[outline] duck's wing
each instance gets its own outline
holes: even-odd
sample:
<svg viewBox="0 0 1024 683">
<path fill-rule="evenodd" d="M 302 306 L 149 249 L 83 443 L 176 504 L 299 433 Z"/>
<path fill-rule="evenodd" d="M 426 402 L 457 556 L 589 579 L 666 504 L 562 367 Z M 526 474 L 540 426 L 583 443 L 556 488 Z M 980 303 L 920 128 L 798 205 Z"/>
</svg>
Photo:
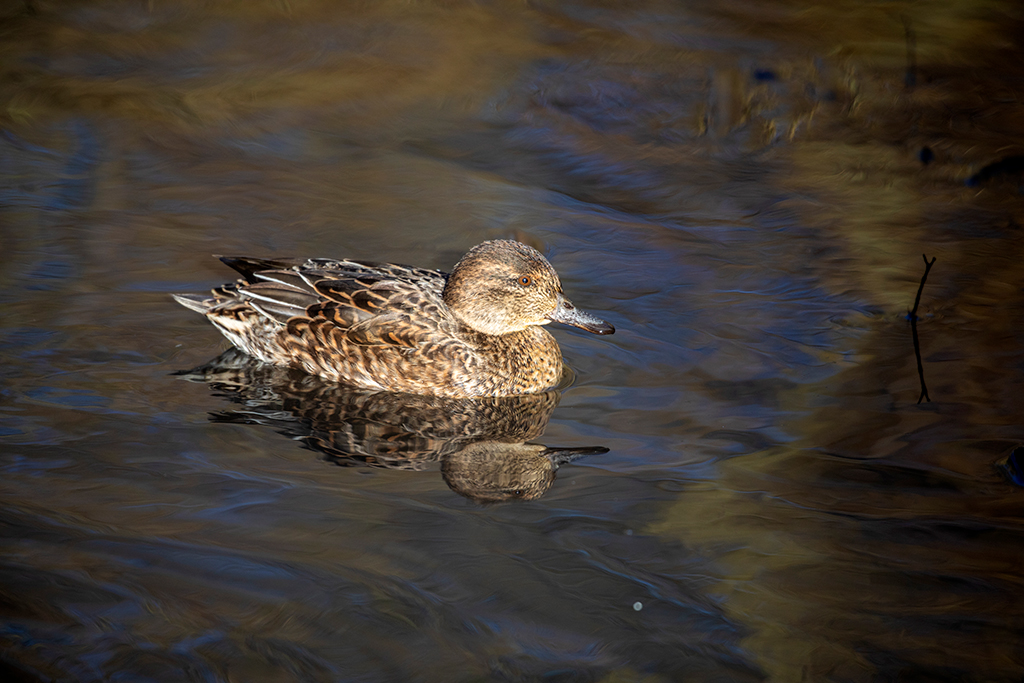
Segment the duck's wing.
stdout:
<svg viewBox="0 0 1024 683">
<path fill-rule="evenodd" d="M 245 277 L 248 283 L 253 284 L 273 278 L 271 271 L 288 271 L 298 274 L 300 278 L 308 284 L 315 279 L 342 279 L 366 277 L 372 278 L 391 279 L 412 283 L 441 296 L 448 275 L 440 271 L 405 265 L 356 260 L 338 260 L 322 258 L 300 259 L 264 259 L 248 257 L 234 257 L 220 256 L 220 260 L 237 271 Z"/>
<path fill-rule="evenodd" d="M 362 346 L 386 345 L 412 347 L 425 342 L 435 342 L 449 333 L 452 323 L 441 295 L 447 275 L 441 272 L 401 265 L 356 261 L 338 261 L 326 259 L 291 260 L 285 259 L 272 260 L 241 257 L 222 257 L 223 261 L 242 274 L 246 280 L 215 290 L 216 294 L 242 301 L 274 322 L 289 326 L 289 330 L 301 335 L 309 326 L 321 327 L 326 323 L 350 343 Z"/>
</svg>

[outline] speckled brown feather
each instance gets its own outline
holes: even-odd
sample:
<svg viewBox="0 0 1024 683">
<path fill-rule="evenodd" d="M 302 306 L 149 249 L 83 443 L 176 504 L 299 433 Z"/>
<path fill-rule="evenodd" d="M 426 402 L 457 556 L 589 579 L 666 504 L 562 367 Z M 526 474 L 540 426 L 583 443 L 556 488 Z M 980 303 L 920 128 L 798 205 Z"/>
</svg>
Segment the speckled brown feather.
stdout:
<svg viewBox="0 0 1024 683">
<path fill-rule="evenodd" d="M 562 295 L 557 274 L 544 258 L 531 248 L 512 241 L 493 241 L 475 247 L 456 266 L 452 276 L 436 271 L 394 264 L 326 259 L 266 259 L 221 257 L 245 278 L 213 290 L 213 296 L 175 295 L 180 303 L 205 314 L 235 346 L 263 361 L 302 369 L 309 373 L 371 389 L 455 397 L 502 396 L 539 392 L 556 385 L 562 373 L 562 355 L 553 337 L 539 325 L 548 323 L 548 312 L 563 304 L 575 310 Z"/>
</svg>

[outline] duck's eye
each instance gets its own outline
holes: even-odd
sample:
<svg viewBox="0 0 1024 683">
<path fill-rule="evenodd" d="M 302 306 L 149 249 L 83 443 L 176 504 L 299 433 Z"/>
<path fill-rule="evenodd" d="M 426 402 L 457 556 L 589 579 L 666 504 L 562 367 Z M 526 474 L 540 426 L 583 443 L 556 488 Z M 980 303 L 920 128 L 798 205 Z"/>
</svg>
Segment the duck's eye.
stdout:
<svg viewBox="0 0 1024 683">
<path fill-rule="evenodd" d="M 518 281 L 522 286 L 528 286 L 533 282 L 530 276 L 525 275 L 520 277 Z"/>
</svg>

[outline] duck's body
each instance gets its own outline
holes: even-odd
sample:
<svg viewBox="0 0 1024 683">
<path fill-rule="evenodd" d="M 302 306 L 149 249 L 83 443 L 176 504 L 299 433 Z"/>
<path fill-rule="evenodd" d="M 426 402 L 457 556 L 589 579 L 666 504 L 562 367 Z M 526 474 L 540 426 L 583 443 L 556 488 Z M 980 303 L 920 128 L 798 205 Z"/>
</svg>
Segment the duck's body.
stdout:
<svg viewBox="0 0 1024 683">
<path fill-rule="evenodd" d="M 578 310 L 562 295 L 557 273 L 537 251 L 516 241 L 496 240 L 476 246 L 457 264 L 452 274 L 393 264 L 357 261 L 233 258 L 221 258 L 246 278 L 213 290 L 213 295 L 174 295 L 181 304 L 203 313 L 236 347 L 266 362 L 298 368 L 330 379 L 370 389 L 459 397 L 516 395 L 544 391 L 559 382 L 563 360 L 557 342 L 542 326 L 553 319 L 601 334 L 613 333 L 611 325 Z"/>
</svg>

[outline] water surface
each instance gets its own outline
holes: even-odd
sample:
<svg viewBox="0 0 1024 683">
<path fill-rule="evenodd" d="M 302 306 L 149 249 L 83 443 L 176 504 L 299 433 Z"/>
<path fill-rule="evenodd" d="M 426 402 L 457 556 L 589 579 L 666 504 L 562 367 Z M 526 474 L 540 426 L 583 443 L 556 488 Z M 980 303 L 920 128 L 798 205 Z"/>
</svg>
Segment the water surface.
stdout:
<svg viewBox="0 0 1024 683">
<path fill-rule="evenodd" d="M 1010 451 L 1024 442 L 1024 306 L 1020 9 L 1012 2 L 963 3 L 377 2 L 148 3 L 102 1 L 6 3 L 0 11 L 0 485 L 2 489 L 0 660 L 9 678 L 28 681 L 1020 681 L 1024 674 L 1024 491 Z M 167 296 L 221 284 L 231 275 L 211 254 L 353 257 L 449 269 L 468 248 L 488 238 L 523 239 L 548 255 L 573 302 L 616 325 L 614 337 L 554 330 L 576 378 L 567 389 L 485 410 L 378 399 L 233 361 L 211 370 L 226 343 L 211 325 Z M 920 298 L 918 334 L 929 400 L 924 401 L 908 316 L 924 269 L 923 254 L 937 259 Z M 560 461 L 541 449 L 572 449 Z"/>
</svg>

